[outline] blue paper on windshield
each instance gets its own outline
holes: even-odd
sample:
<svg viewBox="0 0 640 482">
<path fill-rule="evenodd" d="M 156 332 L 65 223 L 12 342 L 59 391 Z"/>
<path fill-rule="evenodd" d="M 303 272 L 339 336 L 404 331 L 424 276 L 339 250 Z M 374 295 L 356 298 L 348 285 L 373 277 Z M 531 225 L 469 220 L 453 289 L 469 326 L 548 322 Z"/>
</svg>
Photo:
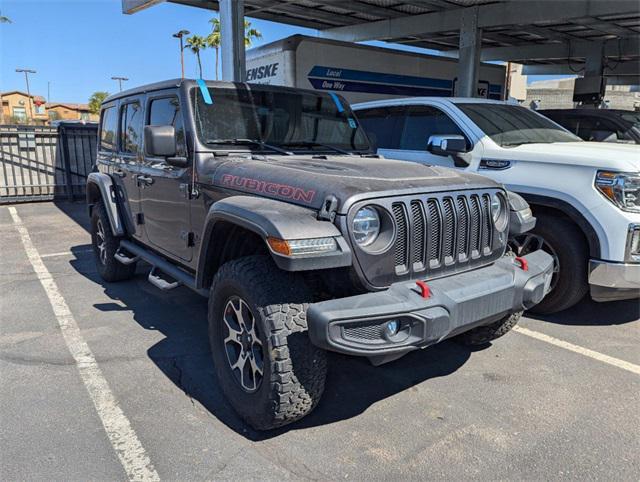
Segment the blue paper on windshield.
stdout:
<svg viewBox="0 0 640 482">
<path fill-rule="evenodd" d="M 204 80 L 203 79 L 199 79 L 198 78 L 197 83 L 200 89 L 203 99 L 206 104 L 213 104 L 213 100 L 212 99 L 209 91 Z"/>
<path fill-rule="evenodd" d="M 349 125 L 352 129 L 356 129 L 357 127 L 356 120 L 350 117 L 347 120 Z"/>
<path fill-rule="evenodd" d="M 333 100 L 337 108 L 340 113 L 344 112 L 344 108 L 338 96 L 333 92 L 329 92 L 329 93 Z"/>
</svg>

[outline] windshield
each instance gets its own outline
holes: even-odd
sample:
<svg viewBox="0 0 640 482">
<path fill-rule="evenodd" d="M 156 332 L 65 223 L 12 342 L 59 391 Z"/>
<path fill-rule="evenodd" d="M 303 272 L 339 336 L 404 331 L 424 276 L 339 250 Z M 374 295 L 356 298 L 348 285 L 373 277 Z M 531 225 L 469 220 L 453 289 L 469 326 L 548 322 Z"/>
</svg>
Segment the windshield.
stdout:
<svg viewBox="0 0 640 482">
<path fill-rule="evenodd" d="M 194 88 L 191 94 L 198 133 L 201 142 L 212 146 L 222 144 L 242 145 L 253 149 L 285 152 L 314 151 L 337 152 L 369 151 L 369 144 L 364 131 L 360 128 L 347 103 L 336 95 L 280 89 L 264 85 L 237 84 L 234 88 L 207 88 L 212 101 L 207 104 L 199 88 Z"/>
<path fill-rule="evenodd" d="M 546 118 L 524 107 L 512 105 L 485 103 L 461 103 L 456 105 L 488 136 L 500 146 L 507 147 L 535 143 L 574 142 L 582 140 L 565 130 Z"/>
</svg>

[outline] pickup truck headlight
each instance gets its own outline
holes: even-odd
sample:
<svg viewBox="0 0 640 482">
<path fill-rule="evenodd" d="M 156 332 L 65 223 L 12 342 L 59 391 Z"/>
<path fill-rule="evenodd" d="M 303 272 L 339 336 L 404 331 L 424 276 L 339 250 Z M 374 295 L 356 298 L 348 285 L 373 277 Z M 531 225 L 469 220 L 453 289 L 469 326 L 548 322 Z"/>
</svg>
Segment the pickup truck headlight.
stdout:
<svg viewBox="0 0 640 482">
<path fill-rule="evenodd" d="M 367 246 L 372 244 L 377 238 L 380 232 L 380 216 L 375 208 L 370 206 L 366 206 L 358 210 L 353 220 L 352 229 L 353 235 L 356 242 L 359 246 Z"/>
<path fill-rule="evenodd" d="M 625 173 L 606 171 L 598 171 L 595 180 L 595 186 L 605 197 L 622 210 L 632 212 L 640 212 L 640 173 Z"/>
</svg>

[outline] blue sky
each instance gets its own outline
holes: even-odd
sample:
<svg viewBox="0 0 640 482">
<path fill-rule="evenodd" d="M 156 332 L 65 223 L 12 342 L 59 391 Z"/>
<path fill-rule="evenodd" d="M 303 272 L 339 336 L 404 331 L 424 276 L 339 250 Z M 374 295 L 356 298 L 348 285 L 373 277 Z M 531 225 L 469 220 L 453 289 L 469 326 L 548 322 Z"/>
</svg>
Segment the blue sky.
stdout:
<svg viewBox="0 0 640 482">
<path fill-rule="evenodd" d="M 0 24 L 0 91 L 25 90 L 24 76 L 15 72 L 15 68 L 28 68 L 38 71 L 30 79 L 32 93 L 47 96 L 47 81 L 51 86 L 51 100 L 63 102 L 86 102 L 93 91 L 104 90 L 112 92 L 117 90 L 116 82 L 110 79 L 115 75 L 129 77 L 128 85 L 132 86 L 180 76 L 178 43 L 171 35 L 180 28 L 206 36 L 210 28 L 208 21 L 216 12 L 173 4 L 164 3 L 132 15 L 122 15 L 120 0 L 0 0 L 0 11 L 12 20 L 12 24 Z M 298 33 L 315 36 L 315 30 L 252 19 L 252 24 L 262 32 L 263 38 L 254 45 L 266 43 Z M 204 51 L 203 56 L 205 78 L 214 78 L 214 51 Z M 197 77 L 197 65 L 193 55 L 185 51 L 186 76 Z M 536 76 L 536 80 L 559 76 Z M 376 45 L 389 46 L 375 41 Z"/>
</svg>

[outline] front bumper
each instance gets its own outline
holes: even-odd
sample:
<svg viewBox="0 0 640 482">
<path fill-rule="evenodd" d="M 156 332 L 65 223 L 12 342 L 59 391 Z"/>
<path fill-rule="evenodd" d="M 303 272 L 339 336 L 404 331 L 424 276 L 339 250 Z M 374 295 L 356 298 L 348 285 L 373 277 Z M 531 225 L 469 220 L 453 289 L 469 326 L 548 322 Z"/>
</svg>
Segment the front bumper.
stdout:
<svg viewBox="0 0 640 482">
<path fill-rule="evenodd" d="M 589 265 L 589 281 L 592 298 L 596 301 L 609 301 L 634 298 L 640 297 L 640 263 L 618 263 L 591 259 Z"/>
<path fill-rule="evenodd" d="M 528 269 L 523 269 L 511 256 L 506 256 L 489 266 L 428 282 L 430 296 L 425 299 L 415 282 L 404 282 L 393 284 L 388 290 L 321 302 L 310 305 L 307 315 L 309 333 L 312 343 L 324 349 L 352 355 L 365 356 L 379 363 L 390 361 L 413 350 L 431 345 L 475 327 L 491 323 L 511 313 L 527 309 L 540 302 L 548 290 L 552 275 L 553 259 L 541 250 L 525 256 Z M 397 334 L 389 337 L 385 330 L 385 324 L 390 320 L 398 320 L 400 327 Z"/>
</svg>

